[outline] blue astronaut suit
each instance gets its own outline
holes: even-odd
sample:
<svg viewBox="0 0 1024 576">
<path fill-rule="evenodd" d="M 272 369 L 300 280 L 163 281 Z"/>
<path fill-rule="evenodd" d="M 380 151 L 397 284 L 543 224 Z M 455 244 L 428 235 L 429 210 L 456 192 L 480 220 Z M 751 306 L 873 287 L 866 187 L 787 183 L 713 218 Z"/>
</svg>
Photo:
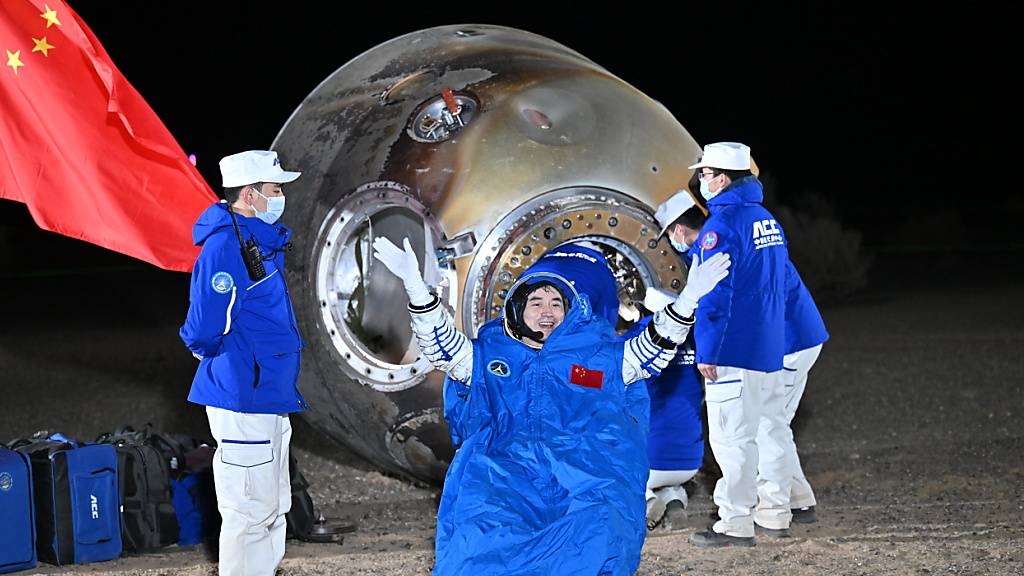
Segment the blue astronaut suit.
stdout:
<svg viewBox="0 0 1024 576">
<path fill-rule="evenodd" d="M 701 416 L 703 397 L 703 383 L 695 365 L 694 335 L 691 331 L 684 343 L 678 347 L 675 355 L 657 377 L 636 382 L 627 387 L 628 409 L 640 422 L 648 432 L 647 451 L 651 468 L 658 470 L 695 470 L 701 467 L 704 454 L 704 444 Z M 606 260 L 601 252 L 578 244 L 567 244 L 550 251 L 529 268 L 528 272 L 544 271 L 558 273 L 568 280 L 578 292 L 586 294 L 591 302 L 594 313 L 604 318 L 613 326 L 617 323 L 619 304 L 616 284 Z M 645 331 L 651 319 L 649 315 L 635 323 L 620 339 L 625 341 Z"/>
<path fill-rule="evenodd" d="M 513 289 L 541 280 L 552 281 L 573 301 L 564 319 L 539 350 L 507 335 L 502 317 L 483 325 L 472 343 L 472 374 L 467 384 L 448 377 L 445 390 L 445 415 L 458 451 L 449 468 L 438 514 L 435 574 L 555 574 L 564 575 L 633 574 L 637 568 L 646 531 L 644 493 L 648 471 L 647 450 L 647 399 L 640 378 L 659 373 L 675 350 L 653 347 L 646 331 L 631 343 L 618 337 L 608 319 L 595 311 L 598 305 L 607 313 L 618 306 L 610 273 L 611 302 L 603 290 L 590 299 L 590 290 L 578 290 L 567 276 L 577 276 L 600 259 L 600 266 L 606 266 L 600 253 L 578 247 L 571 250 L 589 258 L 548 254 L 525 272 Z M 647 351 L 647 372 L 629 377 L 638 382 L 627 386 L 623 357 L 630 345 Z M 634 390 L 643 391 L 643 401 L 635 401 Z"/>
<path fill-rule="evenodd" d="M 606 259 L 600 250 L 582 244 L 570 243 L 558 247 L 548 252 L 527 270 L 529 274 L 543 272 L 554 273 L 564 278 L 580 293 L 587 295 L 595 315 L 604 318 L 613 329 L 618 322 L 619 308 L 618 288 Z M 650 429 L 651 400 L 648 394 L 649 379 L 644 379 L 629 385 L 627 389 L 627 398 L 628 410 L 639 420 L 645 431 Z M 641 320 L 642 324 L 636 325 L 619 339 L 623 342 L 641 333 L 647 326 L 648 320 Z"/>
</svg>

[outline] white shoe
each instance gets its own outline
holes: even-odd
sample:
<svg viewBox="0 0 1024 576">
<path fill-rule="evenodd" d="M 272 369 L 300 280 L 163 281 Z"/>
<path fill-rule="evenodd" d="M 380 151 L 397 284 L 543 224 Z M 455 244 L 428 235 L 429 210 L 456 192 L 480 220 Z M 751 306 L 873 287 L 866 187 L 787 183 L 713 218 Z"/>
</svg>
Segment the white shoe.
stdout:
<svg viewBox="0 0 1024 576">
<path fill-rule="evenodd" d="M 684 510 L 688 507 L 688 496 L 685 489 L 682 485 L 663 487 L 657 491 L 658 498 L 663 500 L 667 503 L 677 501 L 681 503 Z"/>
</svg>

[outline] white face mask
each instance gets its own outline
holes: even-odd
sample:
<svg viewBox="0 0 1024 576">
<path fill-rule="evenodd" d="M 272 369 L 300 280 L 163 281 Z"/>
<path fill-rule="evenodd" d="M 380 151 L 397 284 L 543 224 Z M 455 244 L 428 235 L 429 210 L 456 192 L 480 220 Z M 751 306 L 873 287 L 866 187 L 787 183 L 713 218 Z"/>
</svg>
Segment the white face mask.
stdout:
<svg viewBox="0 0 1024 576">
<path fill-rule="evenodd" d="M 272 197 L 268 197 L 257 191 L 255 191 L 267 201 L 267 211 L 263 212 L 254 209 L 256 213 L 256 217 L 268 224 L 274 224 L 280 218 L 284 211 L 285 207 L 285 196 Z"/>
<path fill-rule="evenodd" d="M 684 242 L 678 242 L 675 240 L 670 238 L 670 242 L 673 248 L 678 252 L 682 254 L 686 254 L 691 247 Z"/>
<path fill-rule="evenodd" d="M 709 200 L 718 194 L 721 191 L 715 192 L 711 192 L 710 189 L 709 179 L 700 178 L 700 194 L 707 200 Z"/>
</svg>

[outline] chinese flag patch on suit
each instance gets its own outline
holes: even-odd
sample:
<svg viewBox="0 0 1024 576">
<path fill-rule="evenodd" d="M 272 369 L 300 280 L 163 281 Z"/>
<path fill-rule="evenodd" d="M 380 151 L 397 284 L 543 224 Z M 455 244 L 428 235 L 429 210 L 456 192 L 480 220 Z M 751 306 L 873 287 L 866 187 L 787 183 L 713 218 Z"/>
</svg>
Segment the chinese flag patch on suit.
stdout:
<svg viewBox="0 0 1024 576">
<path fill-rule="evenodd" d="M 573 363 L 572 367 L 570 379 L 571 384 L 577 385 L 589 388 L 602 389 L 603 385 L 603 371 L 588 369 Z"/>
</svg>

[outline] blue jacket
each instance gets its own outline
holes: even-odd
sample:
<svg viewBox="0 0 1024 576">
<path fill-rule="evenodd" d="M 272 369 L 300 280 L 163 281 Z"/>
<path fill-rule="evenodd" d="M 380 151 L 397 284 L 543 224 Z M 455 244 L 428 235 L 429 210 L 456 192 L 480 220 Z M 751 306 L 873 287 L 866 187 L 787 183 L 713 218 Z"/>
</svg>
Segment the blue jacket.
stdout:
<svg viewBox="0 0 1024 576">
<path fill-rule="evenodd" d="M 190 305 L 180 336 L 190 351 L 202 357 L 188 397 L 190 402 L 245 413 L 286 413 L 303 411 L 305 403 L 297 387 L 302 345 L 284 276 L 284 253 L 291 231 L 282 225 L 269 225 L 258 219 L 236 215 L 243 239 L 255 239 L 265 257 L 266 276 L 258 281 L 250 280 L 241 255 L 241 248 L 224 202 L 212 205 L 201 214 L 193 229 L 194 243 L 202 247 L 191 276 Z"/>
<path fill-rule="evenodd" d="M 621 379 L 623 346 L 606 320 L 593 314 L 587 296 L 580 294 L 541 350 L 535 350 L 505 334 L 501 317 L 482 326 L 473 342 L 473 370 L 470 387 L 448 378 L 445 393 L 445 414 L 458 450 L 447 472 L 438 515 L 434 574 L 491 574 L 628 575 L 637 569 L 645 535 L 646 433 L 638 418 L 628 411 L 626 389 Z"/>
<path fill-rule="evenodd" d="M 647 380 L 644 389 L 649 393 L 649 415 L 648 454 L 651 470 L 697 470 L 702 466 L 704 454 L 702 407 L 704 396 L 703 382 L 695 363 L 694 334 L 692 330 L 686 340 L 678 349 L 670 363 L 657 377 Z M 630 338 L 645 328 L 653 317 L 649 316 L 637 322 L 622 338 Z M 630 390 L 641 383 L 630 385 Z"/>
<path fill-rule="evenodd" d="M 721 193 L 708 201 L 710 215 L 694 247 L 698 250 L 701 263 L 717 252 L 728 252 L 731 259 L 729 274 L 708 294 L 701 299 L 696 313 L 695 336 L 698 363 L 741 368 L 769 372 L 781 370 L 785 344 L 785 327 L 786 267 L 789 259 L 784 234 L 774 217 L 761 204 L 763 196 L 761 183 L 752 175 L 735 181 Z"/>
<path fill-rule="evenodd" d="M 819 311 L 811 295 L 791 261 L 787 261 L 786 293 L 785 332 L 785 354 L 789 354 L 813 347 L 823 343 L 828 340 L 829 336 Z"/>
</svg>

